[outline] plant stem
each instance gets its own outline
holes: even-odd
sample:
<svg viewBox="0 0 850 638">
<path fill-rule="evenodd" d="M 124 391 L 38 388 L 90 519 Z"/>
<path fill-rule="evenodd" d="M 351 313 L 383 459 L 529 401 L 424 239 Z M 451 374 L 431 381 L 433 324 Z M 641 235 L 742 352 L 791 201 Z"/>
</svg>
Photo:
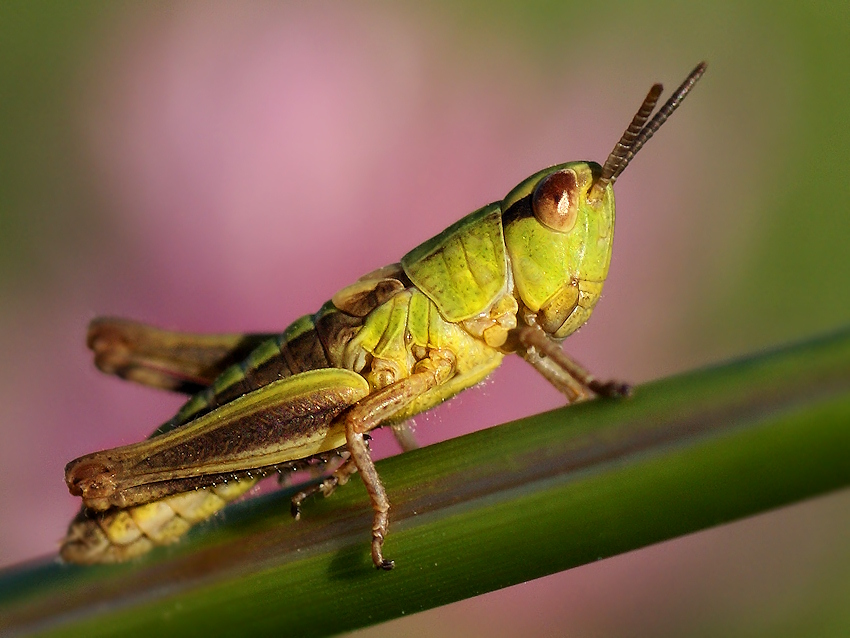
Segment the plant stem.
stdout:
<svg viewBox="0 0 850 638">
<path fill-rule="evenodd" d="M 302 522 L 288 520 L 288 493 L 277 493 L 235 505 L 225 516 L 192 532 L 183 542 L 126 565 L 87 567 L 60 564 L 52 558 L 0 572 L 0 634 L 42 631 L 51 635 L 152 635 L 163 630 L 175 635 L 266 634 L 329 635 L 427 609 L 662 541 L 847 486 L 850 482 L 850 330 L 767 354 L 639 386 L 632 400 L 598 400 L 530 417 L 378 462 L 392 504 L 391 529 L 384 551 L 398 562 L 394 572 L 376 572 L 369 558 L 370 507 L 363 487 L 356 479 L 329 499 L 308 503 Z"/>
</svg>

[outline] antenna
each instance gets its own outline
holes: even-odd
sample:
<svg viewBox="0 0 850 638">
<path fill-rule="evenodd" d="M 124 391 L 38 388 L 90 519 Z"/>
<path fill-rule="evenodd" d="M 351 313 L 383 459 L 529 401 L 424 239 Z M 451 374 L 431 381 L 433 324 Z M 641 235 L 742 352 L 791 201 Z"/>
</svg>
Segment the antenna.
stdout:
<svg viewBox="0 0 850 638">
<path fill-rule="evenodd" d="M 700 62 L 649 122 L 645 124 L 656 104 L 663 89 L 661 84 L 653 85 L 631 123 L 608 157 L 602 169 L 602 173 L 590 189 L 588 199 L 592 201 L 599 199 L 609 183 L 613 184 L 635 155 L 677 108 L 706 70 L 707 66 L 706 62 Z"/>
</svg>

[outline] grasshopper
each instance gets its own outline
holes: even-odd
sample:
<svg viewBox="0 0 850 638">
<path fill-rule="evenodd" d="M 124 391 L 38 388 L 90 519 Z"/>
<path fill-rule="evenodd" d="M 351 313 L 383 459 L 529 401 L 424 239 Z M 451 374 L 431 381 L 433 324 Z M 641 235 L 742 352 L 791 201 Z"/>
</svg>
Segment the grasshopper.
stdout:
<svg viewBox="0 0 850 638">
<path fill-rule="evenodd" d="M 599 380 L 561 350 L 559 342 L 585 324 L 600 296 L 611 258 L 615 210 L 613 184 L 637 152 L 675 110 L 707 68 L 701 62 L 650 120 L 663 89 L 659 83 L 651 88 L 632 121 L 602 166 L 590 161 L 563 163 L 537 172 L 512 189 L 504 199 L 477 210 L 403 256 L 399 262 L 370 273 L 337 293 L 314 314 L 301 317 L 279 334 L 198 335 L 169 332 L 133 322 L 108 318 L 93 321 L 87 340 L 100 370 L 148 385 L 194 394 L 175 415 L 143 442 L 85 455 L 66 465 L 66 482 L 72 494 L 82 497 L 83 508 L 71 524 L 59 552 L 68 562 L 87 563 L 123 561 L 178 538 L 195 523 L 205 520 L 268 474 L 308 469 L 325 477 L 292 497 L 293 514 L 299 515 L 302 502 L 317 491 L 327 495 L 358 471 L 367 489 L 373 511 L 371 554 L 375 567 L 391 570 L 394 563 L 383 556 L 390 504 L 369 452 L 368 432 L 390 424 L 406 449 L 412 445 L 405 421 L 485 379 L 510 352 L 520 355 L 572 403 L 596 396 L 621 397 L 631 392 L 625 383 Z"/>
</svg>

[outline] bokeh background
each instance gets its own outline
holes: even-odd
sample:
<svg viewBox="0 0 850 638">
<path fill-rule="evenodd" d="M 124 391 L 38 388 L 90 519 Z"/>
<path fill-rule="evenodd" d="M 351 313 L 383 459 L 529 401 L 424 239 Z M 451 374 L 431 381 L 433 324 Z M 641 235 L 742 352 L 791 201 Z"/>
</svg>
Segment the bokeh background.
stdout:
<svg viewBox="0 0 850 638">
<path fill-rule="evenodd" d="M 711 64 L 700 86 L 619 180 L 617 238 L 607 291 L 590 324 L 568 341 L 567 349 L 599 374 L 641 382 L 825 332 L 850 323 L 850 217 L 846 208 L 850 191 L 850 6 L 843 2 L 466 2 L 252 3 L 3 2 L 0 13 L 0 567 L 54 551 L 77 504 L 62 484 L 63 464 L 79 454 L 141 439 L 178 407 L 181 399 L 104 377 L 95 371 L 83 343 L 84 327 L 97 314 L 127 316 L 169 327 L 200 331 L 274 331 L 317 307 L 340 287 L 401 255 L 460 216 L 507 193 L 517 182 L 543 166 L 572 159 L 604 159 L 654 80 L 673 88 L 700 59 Z M 850 625 L 850 491 L 833 495 L 377 627 L 357 635 L 536 636 L 846 636 Z M 557 406 L 561 399 L 522 362 L 509 361 L 491 380 L 417 421 L 417 436 L 428 443 Z M 396 452 L 390 437 L 375 442 L 381 455 Z"/>
</svg>

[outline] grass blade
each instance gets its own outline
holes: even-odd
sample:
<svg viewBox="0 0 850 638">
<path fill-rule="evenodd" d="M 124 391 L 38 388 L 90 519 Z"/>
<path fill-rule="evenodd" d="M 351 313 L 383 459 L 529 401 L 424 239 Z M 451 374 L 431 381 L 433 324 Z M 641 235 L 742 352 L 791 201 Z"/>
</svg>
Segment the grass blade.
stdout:
<svg viewBox="0 0 850 638">
<path fill-rule="evenodd" d="M 288 493 L 277 493 L 236 505 L 224 517 L 195 531 L 185 541 L 128 565 L 87 568 L 59 564 L 50 559 L 0 572 L 0 635 L 39 632 L 49 635 L 148 635 L 163 632 L 210 636 L 222 633 L 329 635 L 448 603 L 774 508 L 850 485 L 850 330 L 753 358 L 646 384 L 628 401 L 596 401 L 539 415 L 441 443 L 377 463 L 393 504 L 386 554 L 398 562 L 393 573 L 378 572 L 371 567 L 368 538 L 371 516 L 364 488 L 357 479 L 329 499 L 307 504 L 302 522 L 288 519 Z"/>
</svg>

